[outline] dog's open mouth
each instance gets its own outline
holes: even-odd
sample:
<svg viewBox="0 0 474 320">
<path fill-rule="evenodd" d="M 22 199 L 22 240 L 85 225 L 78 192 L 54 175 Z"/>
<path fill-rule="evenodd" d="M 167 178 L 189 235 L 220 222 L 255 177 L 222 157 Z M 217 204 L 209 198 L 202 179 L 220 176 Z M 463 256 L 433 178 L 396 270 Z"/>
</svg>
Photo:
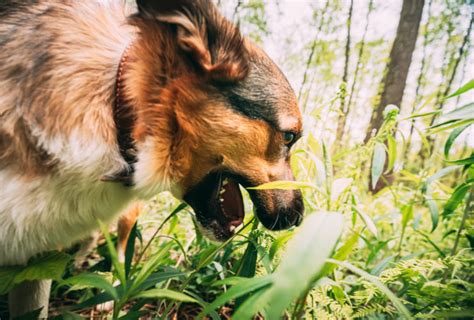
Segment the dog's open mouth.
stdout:
<svg viewBox="0 0 474 320">
<path fill-rule="evenodd" d="M 184 200 L 192 207 L 196 215 L 197 220 L 206 236 L 217 241 L 224 241 L 233 236 L 236 228 L 243 223 L 245 214 L 242 194 L 239 185 L 236 179 L 222 173 L 212 173 L 205 177 L 199 184 L 194 187 L 184 196 Z"/>
</svg>

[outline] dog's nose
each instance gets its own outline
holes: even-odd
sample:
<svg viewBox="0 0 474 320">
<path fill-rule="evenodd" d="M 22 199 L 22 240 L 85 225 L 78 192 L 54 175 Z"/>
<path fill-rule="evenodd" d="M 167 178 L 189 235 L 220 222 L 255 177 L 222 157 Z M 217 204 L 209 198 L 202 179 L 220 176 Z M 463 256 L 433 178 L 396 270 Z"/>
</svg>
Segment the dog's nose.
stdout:
<svg viewBox="0 0 474 320">
<path fill-rule="evenodd" d="M 293 226 L 298 226 L 302 223 L 304 210 L 304 206 L 301 193 L 298 189 L 297 191 L 294 191 L 292 200 L 287 203 L 282 203 L 278 206 L 271 212 L 267 212 L 264 207 L 257 208 L 256 212 L 259 219 L 263 225 L 267 228 L 271 230 L 282 230 L 287 229 Z"/>
</svg>

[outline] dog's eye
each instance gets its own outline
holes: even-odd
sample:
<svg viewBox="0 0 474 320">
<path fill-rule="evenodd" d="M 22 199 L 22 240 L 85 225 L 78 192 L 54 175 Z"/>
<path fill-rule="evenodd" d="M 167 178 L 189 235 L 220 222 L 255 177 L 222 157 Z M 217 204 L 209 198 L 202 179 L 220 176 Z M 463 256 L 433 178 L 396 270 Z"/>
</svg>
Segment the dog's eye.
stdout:
<svg viewBox="0 0 474 320">
<path fill-rule="evenodd" d="M 294 143 L 295 141 L 296 135 L 294 133 L 290 132 L 284 132 L 283 135 L 285 145 L 290 145 Z"/>
</svg>

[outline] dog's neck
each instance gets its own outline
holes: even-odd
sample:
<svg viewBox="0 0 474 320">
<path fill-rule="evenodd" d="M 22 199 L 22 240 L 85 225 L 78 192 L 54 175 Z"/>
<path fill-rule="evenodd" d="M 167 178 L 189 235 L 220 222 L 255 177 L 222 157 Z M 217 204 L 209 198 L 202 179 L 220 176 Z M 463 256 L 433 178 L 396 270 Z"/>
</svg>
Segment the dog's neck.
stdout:
<svg viewBox="0 0 474 320">
<path fill-rule="evenodd" d="M 113 106 L 113 115 L 116 128 L 116 134 L 119 150 L 122 157 L 126 163 L 126 167 L 119 172 L 109 175 L 103 176 L 102 181 L 118 182 L 123 183 L 126 187 L 133 186 L 133 174 L 135 170 L 134 165 L 137 161 L 137 153 L 135 144 L 132 135 L 134 124 L 136 120 L 136 115 L 130 100 L 125 97 L 125 81 L 124 76 L 129 58 L 129 52 L 134 43 L 132 43 L 127 46 L 122 55 L 117 71 L 115 91 L 115 100 Z"/>
</svg>

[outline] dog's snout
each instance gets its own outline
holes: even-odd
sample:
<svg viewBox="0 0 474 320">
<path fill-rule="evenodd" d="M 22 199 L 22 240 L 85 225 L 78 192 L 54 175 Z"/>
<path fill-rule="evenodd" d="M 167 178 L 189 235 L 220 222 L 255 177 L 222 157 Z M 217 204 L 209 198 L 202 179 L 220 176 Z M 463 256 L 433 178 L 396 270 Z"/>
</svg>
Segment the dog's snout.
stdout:
<svg viewBox="0 0 474 320">
<path fill-rule="evenodd" d="M 274 190 L 272 193 L 275 201 L 275 205 L 273 209 L 263 206 L 257 208 L 256 212 L 259 219 L 266 228 L 272 230 L 282 230 L 287 229 L 293 226 L 298 226 L 303 222 L 304 206 L 302 196 L 299 190 L 290 191 Z M 282 201 L 282 199 L 288 199 L 291 198 L 291 200 Z"/>
</svg>

